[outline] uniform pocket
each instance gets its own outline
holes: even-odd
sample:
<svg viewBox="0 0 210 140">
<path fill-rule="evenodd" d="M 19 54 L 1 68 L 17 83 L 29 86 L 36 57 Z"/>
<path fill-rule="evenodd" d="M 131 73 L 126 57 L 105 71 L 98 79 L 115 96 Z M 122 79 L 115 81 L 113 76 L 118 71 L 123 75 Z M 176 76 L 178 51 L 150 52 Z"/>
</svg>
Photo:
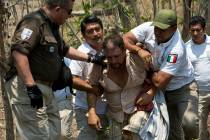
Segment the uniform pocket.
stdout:
<svg viewBox="0 0 210 140">
<path fill-rule="evenodd" d="M 53 55 L 54 54 L 58 54 L 58 42 L 57 41 L 53 36 L 47 35 L 48 36 L 44 36 L 42 41 L 41 42 L 41 46 L 43 47 L 44 51 L 48 53 L 49 54 Z"/>
</svg>

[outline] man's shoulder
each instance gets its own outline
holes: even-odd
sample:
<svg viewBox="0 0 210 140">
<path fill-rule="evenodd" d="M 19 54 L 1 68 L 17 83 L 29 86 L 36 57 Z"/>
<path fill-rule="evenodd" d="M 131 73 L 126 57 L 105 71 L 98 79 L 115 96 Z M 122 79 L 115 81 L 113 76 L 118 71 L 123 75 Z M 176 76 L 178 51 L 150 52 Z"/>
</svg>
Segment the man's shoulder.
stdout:
<svg viewBox="0 0 210 140">
<path fill-rule="evenodd" d="M 152 27 L 152 22 L 145 22 L 141 24 L 134 28 L 133 30 L 139 29 L 144 30 L 153 29 L 154 27 L 153 25 Z"/>
<path fill-rule="evenodd" d="M 30 13 L 24 16 L 20 22 L 26 21 L 30 22 L 30 21 L 34 23 L 35 24 L 39 24 L 40 26 L 43 22 L 44 24 L 44 21 L 40 13 L 40 10 L 36 10 L 36 11 Z"/>
<path fill-rule="evenodd" d="M 126 53 L 128 59 L 127 60 L 131 61 L 129 63 L 134 65 L 138 67 L 140 67 L 144 66 L 143 60 L 136 54 L 132 52 L 128 51 Z"/>
<path fill-rule="evenodd" d="M 88 53 L 92 50 L 93 50 L 88 43 L 84 42 L 76 49 L 84 53 Z"/>
<path fill-rule="evenodd" d="M 210 44 L 210 36 L 206 34 L 206 41 L 204 41 L 208 44 Z"/>
</svg>

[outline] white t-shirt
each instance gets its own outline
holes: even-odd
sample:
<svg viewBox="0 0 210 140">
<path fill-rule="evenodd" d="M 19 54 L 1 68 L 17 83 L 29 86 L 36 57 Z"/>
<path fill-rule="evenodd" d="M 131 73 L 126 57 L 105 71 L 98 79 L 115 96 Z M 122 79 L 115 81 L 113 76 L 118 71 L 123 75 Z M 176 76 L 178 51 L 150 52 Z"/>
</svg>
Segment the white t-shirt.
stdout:
<svg viewBox="0 0 210 140">
<path fill-rule="evenodd" d="M 93 65 L 92 63 L 89 63 L 81 61 L 72 60 L 69 66 L 71 70 L 73 76 L 74 75 L 79 76 L 81 79 L 86 80 L 88 79 L 88 77 Z M 75 106 L 75 108 L 81 108 L 86 110 L 88 109 L 87 98 L 86 92 L 82 91 L 76 90 L 76 97 L 73 98 L 73 103 Z M 106 110 L 106 102 L 102 95 L 102 97 L 97 98 L 96 108 L 96 112 L 99 114 L 105 114 Z M 79 46 L 78 50 L 82 52 L 87 53 L 96 54 L 96 51 L 92 48 L 85 42 L 83 44 Z"/>
<path fill-rule="evenodd" d="M 186 54 L 186 50 L 184 42 L 183 42 L 179 32 L 177 28 L 177 30 L 169 41 L 165 43 L 162 43 L 158 45 L 155 40 L 154 30 L 154 26 L 151 26 L 152 22 L 146 22 L 142 24 L 131 30 L 131 31 L 139 42 L 145 44 L 146 48 L 152 53 L 153 59 L 153 63 L 155 70 L 159 70 L 170 74 L 174 76 L 173 77 L 169 83 L 166 88 L 166 90 L 174 90 L 178 89 L 191 82 L 194 80 L 194 70 L 192 65 Z"/>
<path fill-rule="evenodd" d="M 195 78 L 198 84 L 199 88 L 199 90 L 204 91 L 210 91 L 210 38 L 207 34 L 206 37 L 206 39 L 204 43 L 200 44 L 196 44 L 191 40 L 190 40 L 186 43 L 187 49 L 187 54 L 192 63 L 193 66 L 195 70 Z"/>
</svg>

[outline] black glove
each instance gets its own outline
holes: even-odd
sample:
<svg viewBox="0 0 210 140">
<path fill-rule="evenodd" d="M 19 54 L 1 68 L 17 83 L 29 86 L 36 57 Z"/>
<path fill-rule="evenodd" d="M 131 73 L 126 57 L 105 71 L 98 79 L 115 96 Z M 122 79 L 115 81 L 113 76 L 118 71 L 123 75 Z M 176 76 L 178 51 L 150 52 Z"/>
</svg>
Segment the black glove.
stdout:
<svg viewBox="0 0 210 140">
<path fill-rule="evenodd" d="M 107 64 L 104 63 L 105 57 L 103 49 L 102 50 L 94 55 L 89 53 L 88 54 L 88 62 L 89 62 L 100 65 L 104 66 Z"/>
<path fill-rule="evenodd" d="M 34 108 L 38 109 L 43 107 L 43 99 L 41 90 L 39 89 L 37 85 L 32 85 L 34 86 L 27 86 L 27 92 L 29 97 L 31 101 L 31 106 Z"/>
</svg>

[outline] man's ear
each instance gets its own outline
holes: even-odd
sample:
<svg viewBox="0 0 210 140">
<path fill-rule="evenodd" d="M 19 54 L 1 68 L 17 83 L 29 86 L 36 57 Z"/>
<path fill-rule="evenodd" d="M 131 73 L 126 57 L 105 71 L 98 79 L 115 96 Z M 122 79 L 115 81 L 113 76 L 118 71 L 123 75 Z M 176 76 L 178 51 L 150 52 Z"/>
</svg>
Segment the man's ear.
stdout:
<svg viewBox="0 0 210 140">
<path fill-rule="evenodd" d="M 82 33 L 82 36 L 85 40 L 86 38 L 86 33 Z"/>
<path fill-rule="evenodd" d="M 173 31 L 176 31 L 177 29 L 177 25 L 174 25 L 173 27 Z"/>
<path fill-rule="evenodd" d="M 206 27 L 205 28 L 204 26 L 203 31 L 206 32 Z"/>
<path fill-rule="evenodd" d="M 60 6 L 59 6 L 57 6 L 54 8 L 57 13 L 61 8 Z"/>
</svg>

